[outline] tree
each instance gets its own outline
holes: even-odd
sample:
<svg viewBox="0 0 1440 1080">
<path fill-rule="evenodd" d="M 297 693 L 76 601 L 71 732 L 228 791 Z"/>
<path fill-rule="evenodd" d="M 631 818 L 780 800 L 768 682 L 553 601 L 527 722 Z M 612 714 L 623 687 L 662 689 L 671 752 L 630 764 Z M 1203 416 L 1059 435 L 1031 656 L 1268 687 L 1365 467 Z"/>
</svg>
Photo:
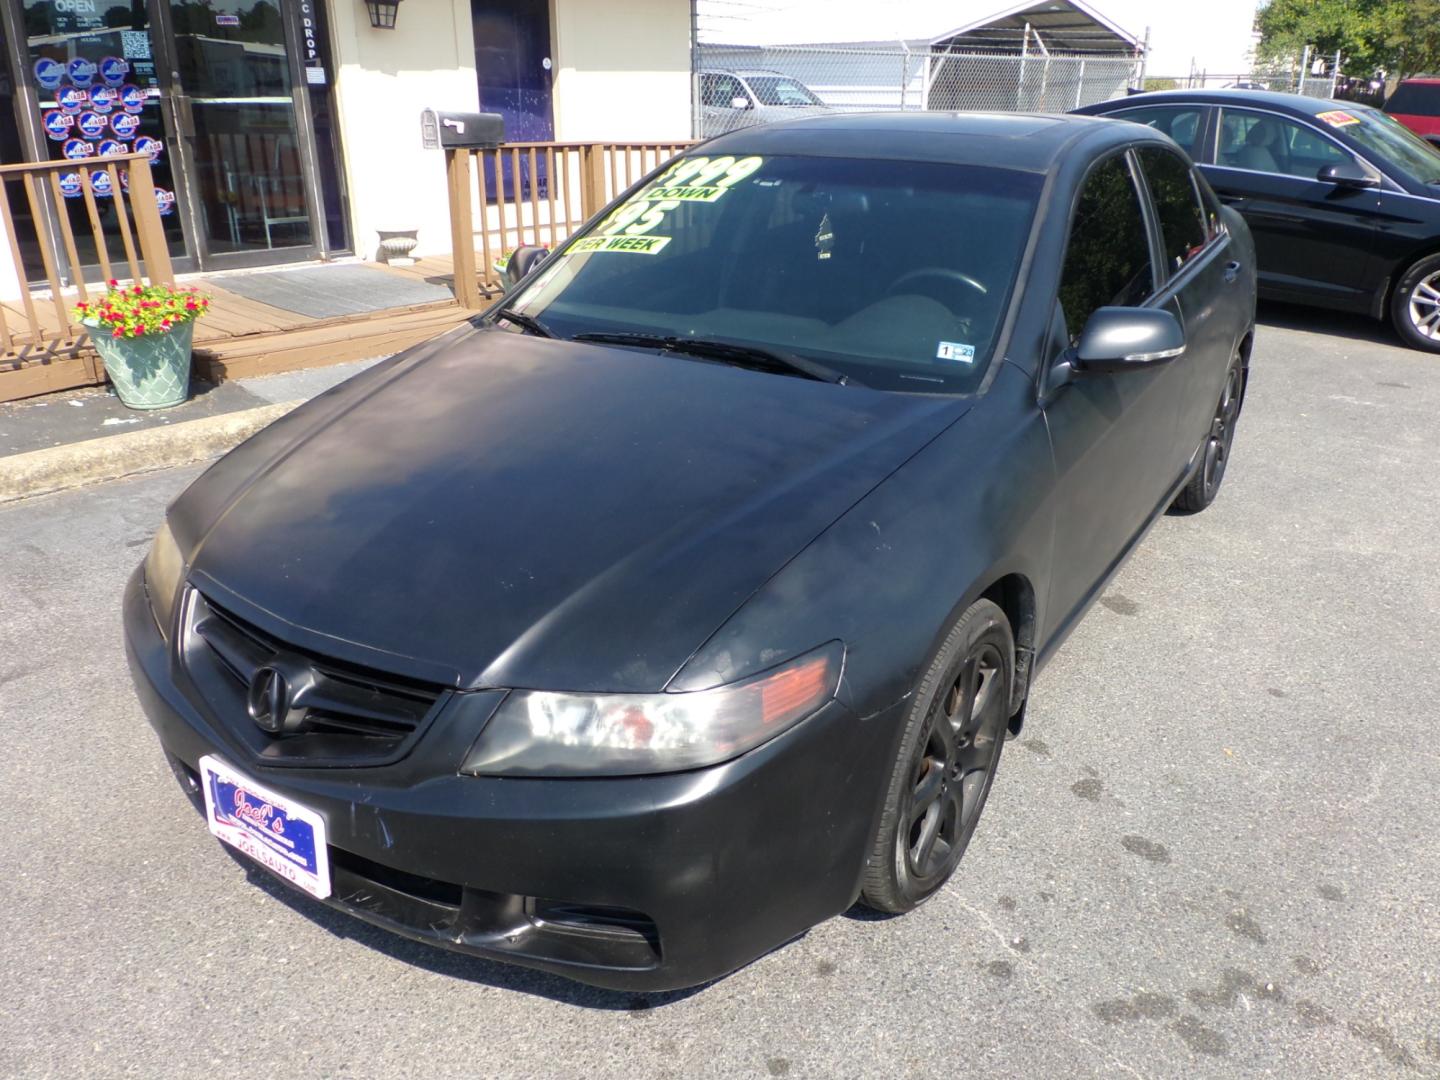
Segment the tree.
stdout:
<svg viewBox="0 0 1440 1080">
<path fill-rule="evenodd" d="M 1352 74 L 1367 74 L 1379 68 L 1399 77 L 1440 68 L 1440 0 L 1269 0 L 1258 13 L 1257 24 L 1261 37 L 1257 52 L 1261 62 L 1298 61 L 1308 44 L 1320 57 L 1332 57 L 1339 51 L 1343 66 Z"/>
<path fill-rule="evenodd" d="M 1387 70 L 1392 74 L 1403 78 L 1410 75 L 1440 71 L 1440 0 L 1408 0 L 1408 2 L 1393 5 L 1397 10 L 1391 13 L 1384 30 L 1384 41 L 1393 54 L 1393 60 Z"/>
</svg>

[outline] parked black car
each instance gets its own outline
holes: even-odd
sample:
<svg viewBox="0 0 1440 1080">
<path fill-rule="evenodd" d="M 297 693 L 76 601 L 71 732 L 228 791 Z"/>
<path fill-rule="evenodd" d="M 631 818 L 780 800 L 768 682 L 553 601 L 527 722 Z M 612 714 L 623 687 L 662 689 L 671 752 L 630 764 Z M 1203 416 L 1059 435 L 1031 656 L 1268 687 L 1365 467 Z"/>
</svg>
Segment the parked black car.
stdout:
<svg viewBox="0 0 1440 1080">
<path fill-rule="evenodd" d="M 977 824 L 1007 732 L 1019 731 L 1031 682 L 1161 512 L 1205 508 L 1224 477 L 1245 386 L 1255 303 L 1254 251 L 1240 216 L 1223 208 L 1169 139 L 1136 125 L 1068 117 L 906 115 L 816 117 L 727 135 L 662 168 L 542 263 L 477 323 L 385 362 L 290 414 L 215 464 L 176 501 L 124 597 L 124 625 L 136 688 L 179 782 L 221 838 L 326 903 L 416 939 L 613 987 L 651 990 L 696 984 L 734 969 L 859 900 L 888 913 L 914 908 L 950 878 Z"/>
<path fill-rule="evenodd" d="M 1183 90 L 1136 95 L 1079 109 L 1079 113 L 1117 117 L 1148 125 L 1171 136 L 1189 153 L 1222 200 L 1242 212 L 1254 235 L 1263 297 L 1389 318 L 1402 338 L 1413 347 L 1440 352 L 1440 152 L 1382 111 L 1364 105 L 1269 92 Z"/>
</svg>

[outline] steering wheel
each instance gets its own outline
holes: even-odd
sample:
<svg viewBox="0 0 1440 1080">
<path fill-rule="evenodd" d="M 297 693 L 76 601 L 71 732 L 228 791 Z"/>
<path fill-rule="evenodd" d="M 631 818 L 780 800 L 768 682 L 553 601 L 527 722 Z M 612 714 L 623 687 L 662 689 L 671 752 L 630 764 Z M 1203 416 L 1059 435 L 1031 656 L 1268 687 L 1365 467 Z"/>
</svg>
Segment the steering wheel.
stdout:
<svg viewBox="0 0 1440 1080">
<path fill-rule="evenodd" d="M 907 272 L 894 281 L 886 290 L 886 295 L 892 295 L 909 282 L 923 278 L 930 278 L 958 282 L 983 295 L 988 295 L 988 288 L 975 278 L 963 272 L 947 267 L 932 266 L 918 268 Z"/>
</svg>

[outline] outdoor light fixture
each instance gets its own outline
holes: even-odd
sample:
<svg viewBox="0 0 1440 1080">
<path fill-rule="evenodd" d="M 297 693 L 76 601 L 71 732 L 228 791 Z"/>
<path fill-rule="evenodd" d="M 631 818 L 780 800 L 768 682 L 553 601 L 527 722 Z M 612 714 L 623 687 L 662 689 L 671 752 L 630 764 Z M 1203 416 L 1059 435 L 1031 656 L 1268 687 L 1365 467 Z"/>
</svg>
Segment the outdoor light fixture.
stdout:
<svg viewBox="0 0 1440 1080">
<path fill-rule="evenodd" d="M 371 27 L 379 29 L 394 29 L 398 12 L 399 0 L 365 0 Z"/>
</svg>

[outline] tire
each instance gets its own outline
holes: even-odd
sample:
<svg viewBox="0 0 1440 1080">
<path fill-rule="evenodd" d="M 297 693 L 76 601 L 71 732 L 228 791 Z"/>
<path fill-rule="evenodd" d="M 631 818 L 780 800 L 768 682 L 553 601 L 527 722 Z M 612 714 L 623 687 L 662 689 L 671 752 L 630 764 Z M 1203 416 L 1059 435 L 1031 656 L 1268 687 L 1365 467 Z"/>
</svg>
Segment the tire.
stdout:
<svg viewBox="0 0 1440 1080">
<path fill-rule="evenodd" d="M 984 599 L 972 604 L 953 626 L 915 690 L 862 883 L 861 903 L 882 913 L 910 911 L 938 891 L 952 875 L 972 837 L 992 785 L 1006 735 L 1014 677 L 1014 639 L 1007 618 L 996 604 Z"/>
<path fill-rule="evenodd" d="M 1440 253 L 1420 260 L 1410 267 L 1400 279 L 1391 297 L 1390 308 L 1391 321 L 1403 341 L 1411 347 L 1432 352 L 1440 352 Z"/>
<path fill-rule="evenodd" d="M 1199 451 L 1199 457 L 1192 474 L 1171 505 L 1171 511 L 1182 514 L 1198 513 L 1210 506 L 1218 493 L 1230 459 L 1236 424 L 1243 404 L 1247 375 L 1241 356 L 1235 356 L 1227 372 L 1225 384 L 1209 431 Z"/>
</svg>

